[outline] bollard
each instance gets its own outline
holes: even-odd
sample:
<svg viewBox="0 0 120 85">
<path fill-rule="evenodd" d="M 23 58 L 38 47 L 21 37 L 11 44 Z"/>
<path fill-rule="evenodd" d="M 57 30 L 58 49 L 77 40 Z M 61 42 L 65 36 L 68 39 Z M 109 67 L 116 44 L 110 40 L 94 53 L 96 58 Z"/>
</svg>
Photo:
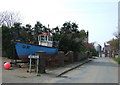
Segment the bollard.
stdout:
<svg viewBox="0 0 120 85">
<path fill-rule="evenodd" d="M 63 51 L 59 51 L 58 54 L 58 65 L 60 66 L 64 66 L 64 56 L 65 56 Z"/>
<path fill-rule="evenodd" d="M 44 57 L 45 51 L 36 51 L 36 54 L 39 55 L 38 70 L 37 74 L 38 73 L 46 73 L 45 70 L 45 55 Z"/>
<path fill-rule="evenodd" d="M 72 63 L 73 63 L 73 51 L 69 51 L 69 62 Z"/>
</svg>

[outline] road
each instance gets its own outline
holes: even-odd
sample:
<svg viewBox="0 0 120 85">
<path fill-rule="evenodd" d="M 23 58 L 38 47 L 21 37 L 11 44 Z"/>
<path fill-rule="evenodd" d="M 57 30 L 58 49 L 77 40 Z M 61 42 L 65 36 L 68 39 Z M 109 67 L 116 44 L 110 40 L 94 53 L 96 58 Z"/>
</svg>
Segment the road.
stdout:
<svg viewBox="0 0 120 85">
<path fill-rule="evenodd" d="M 55 77 L 54 74 L 49 74 L 51 73 L 45 74 L 41 74 L 41 76 L 36 76 L 36 73 L 32 72 L 34 73 L 27 73 L 27 68 L 22 68 L 14 67 L 10 69 L 12 70 L 8 70 L 2 69 L 3 68 L 1 66 L 0 70 L 1 68 L 2 70 L 2 74 L 1 73 L 0 76 L 2 75 L 2 78 L 1 78 L 3 83 L 118 83 L 118 64 L 112 60 L 108 58 L 99 58 L 97 59 L 92 60 L 94 61 L 90 61 L 90 62 L 83 65 L 78 68 L 75 69 L 63 75 L 61 76 L 63 77 Z M 6 59 L 5 59 L 1 62 L 3 63 L 5 61 L 10 61 Z M 2 66 L 4 64 L 0 65 Z"/>
<path fill-rule="evenodd" d="M 74 70 L 69 72 L 65 74 L 60 77 L 56 78 L 54 78 L 51 80 L 47 82 L 52 83 L 118 83 L 118 64 L 109 58 L 100 58 L 96 59 L 78 68 L 74 69 Z"/>
</svg>

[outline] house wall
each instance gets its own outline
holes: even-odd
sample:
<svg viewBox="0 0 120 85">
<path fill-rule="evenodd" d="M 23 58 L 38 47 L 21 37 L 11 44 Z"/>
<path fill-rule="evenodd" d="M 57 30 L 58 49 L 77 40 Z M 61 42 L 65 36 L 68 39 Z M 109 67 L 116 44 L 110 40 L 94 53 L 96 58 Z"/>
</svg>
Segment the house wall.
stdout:
<svg viewBox="0 0 120 85">
<path fill-rule="evenodd" d="M 113 55 L 113 51 L 111 50 L 111 46 L 109 45 L 105 45 L 104 47 L 104 51 L 105 57 L 112 57 Z"/>
</svg>

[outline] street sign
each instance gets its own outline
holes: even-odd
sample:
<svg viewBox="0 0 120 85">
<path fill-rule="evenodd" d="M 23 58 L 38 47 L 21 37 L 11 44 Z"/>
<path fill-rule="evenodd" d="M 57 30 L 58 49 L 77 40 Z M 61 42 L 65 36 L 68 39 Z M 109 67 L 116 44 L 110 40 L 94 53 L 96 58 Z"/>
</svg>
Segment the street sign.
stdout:
<svg viewBox="0 0 120 85">
<path fill-rule="evenodd" d="M 39 55 L 29 55 L 28 58 L 32 58 L 37 59 L 39 58 Z"/>
</svg>

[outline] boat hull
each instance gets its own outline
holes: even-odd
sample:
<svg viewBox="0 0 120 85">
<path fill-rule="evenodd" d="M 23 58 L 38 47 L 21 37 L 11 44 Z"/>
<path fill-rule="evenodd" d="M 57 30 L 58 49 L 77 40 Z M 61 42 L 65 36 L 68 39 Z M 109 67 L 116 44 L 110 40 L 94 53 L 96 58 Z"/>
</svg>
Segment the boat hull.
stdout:
<svg viewBox="0 0 120 85">
<path fill-rule="evenodd" d="M 19 58 L 23 60 L 28 59 L 28 56 L 31 55 L 35 55 L 35 52 L 38 51 L 45 51 L 45 54 L 48 55 L 52 55 L 57 53 L 58 52 L 58 48 L 50 47 L 43 46 L 37 45 L 28 44 L 19 42 L 15 42 L 15 46 L 16 52 Z"/>
</svg>

